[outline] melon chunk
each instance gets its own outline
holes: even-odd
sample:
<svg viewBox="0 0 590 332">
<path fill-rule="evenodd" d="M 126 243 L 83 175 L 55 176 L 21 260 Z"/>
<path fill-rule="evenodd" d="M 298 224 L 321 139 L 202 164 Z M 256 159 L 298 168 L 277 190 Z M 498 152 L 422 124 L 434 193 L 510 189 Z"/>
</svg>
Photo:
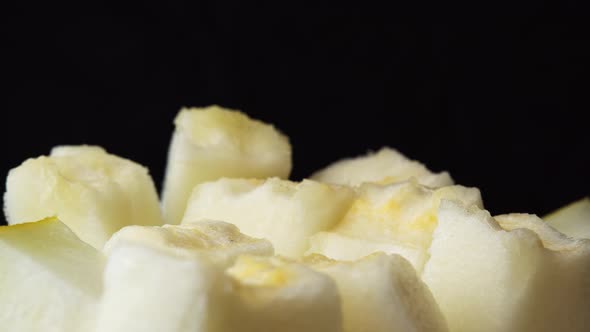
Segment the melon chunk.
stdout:
<svg viewBox="0 0 590 332">
<path fill-rule="evenodd" d="M 429 251 L 430 259 L 426 264 L 422 277 L 431 290 L 446 318 L 451 331 L 505 331 L 509 332 L 546 331 L 586 331 L 590 323 L 590 240 L 573 240 L 554 230 L 536 217 L 528 215 L 514 215 L 492 218 L 489 213 L 474 206 L 466 208 L 455 202 L 445 201 L 440 206 L 438 225 Z"/>
<path fill-rule="evenodd" d="M 377 253 L 352 262 L 334 261 L 320 255 L 313 255 L 306 257 L 306 261 L 313 268 L 332 277 L 338 286 L 342 302 L 345 332 L 364 332 L 415 331 L 419 332 L 434 331 L 447 331 L 446 322 L 432 295 L 425 284 L 420 280 L 412 266 L 405 259 L 398 255 L 389 255 Z"/>
<path fill-rule="evenodd" d="M 54 148 L 49 156 L 43 156 L 33 159 L 29 159 L 9 172 L 4 199 L 6 216 L 9 224 L 15 224 L 37 220 L 55 215 L 82 239 L 99 250 L 113 233 L 128 225 L 159 225 L 163 224 L 157 195 L 154 184 L 146 168 L 132 161 L 115 156 L 96 146 L 60 146 Z"/>
<path fill-rule="evenodd" d="M 162 198 L 163 211 L 166 222 L 172 224 L 180 223 L 189 197 L 194 187 L 198 184 L 219 179 L 223 177 L 242 178 L 262 178 L 273 177 L 288 178 L 291 168 L 291 147 L 287 138 L 271 125 L 250 118 L 246 115 L 237 111 L 222 108 L 217 105 L 203 108 L 192 108 L 182 109 L 174 120 L 175 128 L 169 148 Z"/>
<path fill-rule="evenodd" d="M 104 293 L 98 313 L 97 332 L 159 332 L 228 331 L 225 326 L 231 287 L 230 281 L 224 274 L 224 269 L 232 263 L 238 255 L 247 253 L 259 255 L 272 255 L 272 247 L 268 241 L 253 239 L 240 233 L 235 226 L 222 222 L 205 221 L 185 226 L 167 225 L 160 227 L 129 226 L 114 235 L 104 248 L 108 256 L 104 280 Z"/>
<path fill-rule="evenodd" d="M 101 252 L 79 239 L 70 229 L 56 218 L 48 218 L 40 221 L 0 227 L 0 331 L 45 332 L 68 332 L 93 331 L 96 312 L 102 289 L 102 273 L 104 265 L 104 257 Z"/>
<path fill-rule="evenodd" d="M 315 253 L 321 253 L 326 256 L 336 260 L 351 261 L 379 252 L 391 254 L 397 254 L 403 257 L 407 260 L 414 266 L 422 267 L 428 258 L 427 252 L 419 247 L 412 246 L 406 243 L 402 243 L 392 240 L 380 242 L 381 241 L 371 240 L 344 235 L 334 232 L 320 232 L 310 237 L 310 248 L 307 252 L 311 255 Z"/>
<path fill-rule="evenodd" d="M 366 182 L 370 182 L 384 184 L 388 184 L 406 181 L 414 178 L 421 184 L 430 187 L 440 187 L 452 185 L 453 181 L 448 172 L 434 173 L 427 169 L 424 165 L 419 162 L 409 159 L 395 149 L 384 147 L 378 151 L 359 157 L 341 160 L 330 165 L 312 175 L 311 179 L 327 183 L 356 186 Z"/>
<path fill-rule="evenodd" d="M 340 221 L 349 208 L 355 196 L 354 191 L 347 187 L 329 185 L 309 180 L 298 183 L 274 178 L 264 180 L 224 179 L 199 185 L 195 189 L 189 201 L 182 225 L 202 218 L 221 220 L 235 224 L 244 233 L 254 237 L 265 238 L 271 241 L 277 254 L 295 258 L 301 256 L 308 248 L 308 238 L 313 234 L 330 228 Z"/>
<path fill-rule="evenodd" d="M 586 197 L 559 209 L 544 217 L 543 219 L 552 226 L 561 232 L 571 237 L 584 238 L 590 239 L 590 198 Z"/>
<path fill-rule="evenodd" d="M 317 272 L 303 264 L 276 257 L 259 257 L 246 255 L 239 258 L 234 265 L 227 270 L 227 275 L 231 278 L 234 291 L 230 312 L 226 318 L 232 324 L 227 331 L 254 332 L 273 332 L 277 331 L 286 332 L 342 332 L 342 316 L 338 291 L 335 282 L 329 277 Z"/>
<path fill-rule="evenodd" d="M 425 187 L 413 181 L 408 181 L 389 185 L 382 185 L 370 183 L 365 183 L 358 188 L 358 195 L 348 212 L 341 221 L 327 232 L 339 234 L 338 236 L 319 233 L 310 239 L 310 249 L 307 254 L 318 253 L 332 258 L 351 259 L 357 259 L 373 252 L 380 251 L 399 254 L 411 262 L 419 274 L 422 270 L 423 265 L 428 256 L 427 252 L 432 239 L 432 234 L 437 224 L 438 207 L 442 198 L 460 201 L 464 204 L 482 206 L 481 196 L 478 189 L 459 186 L 451 186 L 435 189 Z M 358 249 L 355 255 L 354 249 Z M 326 240 L 330 242 L 321 243 Z"/>
</svg>

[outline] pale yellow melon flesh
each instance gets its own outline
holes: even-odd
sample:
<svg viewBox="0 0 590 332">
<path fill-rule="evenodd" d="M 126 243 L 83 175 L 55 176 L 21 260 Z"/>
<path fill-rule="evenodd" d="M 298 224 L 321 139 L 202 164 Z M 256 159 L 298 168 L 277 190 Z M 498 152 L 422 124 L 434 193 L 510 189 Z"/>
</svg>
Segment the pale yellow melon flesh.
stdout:
<svg viewBox="0 0 590 332">
<path fill-rule="evenodd" d="M 343 185 L 358 186 L 364 183 L 368 182 L 384 184 L 389 184 L 407 181 L 413 178 L 423 185 L 434 188 L 453 185 L 454 183 L 448 172 L 434 173 L 429 170 L 422 164 L 416 161 L 409 159 L 395 149 L 384 147 L 379 150 L 360 157 L 340 160 L 313 174 L 311 179 L 323 182 Z"/>
<path fill-rule="evenodd" d="M 315 233 L 329 229 L 339 222 L 348 210 L 355 196 L 354 190 L 346 187 L 329 185 L 309 180 L 297 183 L 276 178 L 271 178 L 266 180 L 222 179 L 197 186 L 193 192 L 189 200 L 182 224 L 186 224 L 203 218 L 221 220 L 235 224 L 244 233 L 254 237 L 265 238 L 271 241 L 277 254 L 295 258 L 300 257 L 308 248 L 308 238 Z"/>
<path fill-rule="evenodd" d="M 226 331 L 255 332 L 273 332 L 277 331 L 286 332 L 342 332 L 342 316 L 339 294 L 335 282 L 328 276 L 317 272 L 302 264 L 277 257 L 242 256 L 226 272 L 232 281 L 234 291 L 229 313 L 225 319 L 231 323 Z"/>
<path fill-rule="evenodd" d="M 327 232 L 317 234 L 310 238 L 310 249 L 307 254 L 317 253 L 338 259 L 357 259 L 374 252 L 382 251 L 386 253 L 400 254 L 411 262 L 419 274 L 423 270 L 423 265 L 428 258 L 428 251 L 432 238 L 432 234 L 437 224 L 438 207 L 442 199 L 453 199 L 468 205 L 483 206 L 479 189 L 465 187 L 456 185 L 434 189 L 423 186 L 413 181 L 409 181 L 388 185 L 382 185 L 370 183 L 365 183 L 358 188 L 358 195 L 343 219 Z"/>
<path fill-rule="evenodd" d="M 579 238 L 585 238 L 590 239 L 590 198 L 586 197 L 570 204 L 555 211 L 544 217 L 542 219 L 561 232 L 569 236 Z"/>
<path fill-rule="evenodd" d="M 419 331 L 423 332 L 448 331 L 445 320 L 432 295 L 410 264 L 399 255 L 389 255 L 378 253 L 350 262 L 334 261 L 320 255 L 307 256 L 305 262 L 315 269 L 330 276 L 336 281 L 341 297 L 345 332 L 360 332 Z"/>
<path fill-rule="evenodd" d="M 102 291 L 102 273 L 104 265 L 104 257 L 99 251 L 80 240 L 72 231 L 56 218 L 49 218 L 41 221 L 0 227 L 0 331 L 47 332 L 69 332 L 92 331 L 94 327 L 96 311 Z"/>
<path fill-rule="evenodd" d="M 163 221 L 161 216 L 158 199 L 154 184 L 146 168 L 129 160 L 108 153 L 102 148 L 95 146 L 61 146 L 53 149 L 50 156 L 43 156 L 33 159 L 29 159 L 9 172 L 4 199 L 4 209 L 9 225 L 33 221 L 56 215 L 84 241 L 100 250 L 113 233 L 127 225 L 161 225 Z"/>
<path fill-rule="evenodd" d="M 473 206 L 469 208 L 445 200 L 440 207 L 439 220 L 429 252 L 430 258 L 425 267 L 422 277 L 431 290 L 446 317 L 451 331 L 504 331 L 509 332 L 548 331 L 586 331 L 590 323 L 590 303 L 588 295 L 590 288 L 590 240 L 573 240 L 554 230 L 534 216 L 522 215 L 499 216 L 495 219 L 486 211 Z"/>
<path fill-rule="evenodd" d="M 287 179 L 291 170 L 291 147 L 287 138 L 271 125 L 251 118 L 244 114 L 234 110 L 224 109 L 217 105 L 203 108 L 190 108 L 182 109 L 174 120 L 175 128 L 170 145 L 162 195 L 162 205 L 166 222 L 172 224 L 180 223 L 189 197 L 194 187 L 198 184 L 219 179 L 223 177 L 242 178 L 265 178 L 274 176 Z"/>
<path fill-rule="evenodd" d="M 105 273 L 105 290 L 98 313 L 97 332 L 191 332 L 195 331 L 208 332 L 230 331 L 226 328 L 226 318 L 231 302 L 231 282 L 224 274 L 224 269 L 232 264 L 240 254 L 272 255 L 272 247 L 268 241 L 250 238 L 240 233 L 234 225 L 213 221 L 203 221 L 189 225 L 166 225 L 162 227 L 131 226 L 123 229 L 114 235 L 105 247 L 108 257 Z"/>
</svg>

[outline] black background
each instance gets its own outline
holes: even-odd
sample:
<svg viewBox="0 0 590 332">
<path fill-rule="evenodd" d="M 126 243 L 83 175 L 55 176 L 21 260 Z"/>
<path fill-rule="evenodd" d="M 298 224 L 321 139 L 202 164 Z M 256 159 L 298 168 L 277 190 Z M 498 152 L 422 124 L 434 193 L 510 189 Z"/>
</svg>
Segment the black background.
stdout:
<svg viewBox="0 0 590 332">
<path fill-rule="evenodd" d="M 399 18 L 380 8 L 294 8 L 286 6 L 255 6 L 222 1 L 188 4 L 173 1 L 156 5 L 147 4 L 127 9 L 102 7 L 90 8 L 91 15 L 52 16 L 15 16 L 3 21 L 4 40 L 2 122 L 0 171 L 3 175 L 27 158 L 47 153 L 52 146 L 60 144 L 100 144 L 115 153 L 149 166 L 158 187 L 162 179 L 173 118 L 181 106 L 202 106 L 214 103 L 243 110 L 251 116 L 272 123 L 289 135 L 294 149 L 294 179 L 299 179 L 339 158 L 354 156 L 388 144 L 437 171 L 448 170 L 458 183 L 481 188 L 486 206 L 492 213 L 523 212 L 543 214 L 588 194 L 590 161 L 588 128 L 590 56 L 587 17 L 568 1 L 554 6 L 523 7 L 534 14 L 470 20 L 445 16 L 454 10 L 447 8 L 433 19 L 420 16 Z"/>
</svg>

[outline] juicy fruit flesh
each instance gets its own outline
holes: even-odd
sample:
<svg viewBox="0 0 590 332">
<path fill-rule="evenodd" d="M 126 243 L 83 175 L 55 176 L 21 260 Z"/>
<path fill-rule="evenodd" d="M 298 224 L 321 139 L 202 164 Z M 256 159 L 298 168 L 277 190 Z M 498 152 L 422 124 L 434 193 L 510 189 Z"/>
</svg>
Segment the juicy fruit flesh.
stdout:
<svg viewBox="0 0 590 332">
<path fill-rule="evenodd" d="M 321 232 L 314 235 L 309 239 L 310 247 L 306 253 L 309 255 L 316 253 L 320 253 L 333 259 L 345 261 L 352 261 L 379 252 L 391 254 L 397 254 L 403 257 L 411 263 L 413 267 L 420 272 L 428 258 L 427 252 L 421 248 L 409 245 L 405 243 L 400 243 L 393 240 L 379 242 L 379 241 L 347 236 L 334 232 Z"/>
<path fill-rule="evenodd" d="M 102 269 L 104 265 L 104 258 L 101 253 L 82 241 L 70 230 L 55 217 L 36 222 L 0 227 L 0 329 L 4 331 L 25 331 L 29 332 L 44 331 L 67 332 L 88 331 L 93 329 L 95 312 L 102 292 Z"/>
<path fill-rule="evenodd" d="M 234 289 L 234 299 L 230 310 L 229 319 L 234 325 L 227 331 L 242 331 L 246 332 L 271 331 L 297 332 L 302 331 L 319 332 L 328 331 L 337 332 L 342 331 L 342 316 L 340 308 L 340 299 L 336 285 L 332 279 L 325 275 L 317 272 L 302 264 L 277 257 L 263 257 L 241 256 L 234 265 L 225 272 L 231 278 Z"/>
<path fill-rule="evenodd" d="M 254 257 L 245 256 L 241 258 L 237 264 L 227 271 L 230 276 L 241 281 L 244 285 L 255 286 L 260 286 L 277 287 L 285 285 L 292 279 L 293 273 L 286 269 L 281 269 L 274 261 L 261 260 Z"/>
<path fill-rule="evenodd" d="M 361 226 L 372 238 L 386 240 L 392 239 L 417 245 L 426 248 L 430 242 L 430 235 L 436 226 L 437 222 L 437 211 L 441 199 L 457 199 L 468 205 L 476 204 L 481 207 L 481 199 L 477 189 L 458 186 L 448 187 L 436 190 L 424 187 L 411 181 L 387 186 L 368 184 L 361 187 L 361 193 L 352 206 L 343 220 L 335 227 L 335 231 L 345 234 L 353 235 L 362 233 Z"/>
<path fill-rule="evenodd" d="M 223 305 L 223 299 L 219 293 L 219 272 L 205 260 L 189 258 L 175 255 L 157 248 L 138 245 L 128 245 L 124 244 L 116 247 L 111 251 L 105 273 L 105 289 L 97 320 L 97 332 L 141 332 L 176 331 L 180 332 L 203 331 L 215 331 L 221 320 L 217 315 L 222 314 L 218 307 Z"/>
<path fill-rule="evenodd" d="M 203 218 L 221 220 L 235 224 L 244 233 L 251 236 L 268 239 L 272 242 L 277 254 L 295 258 L 300 257 L 308 248 L 308 238 L 315 233 L 331 228 L 344 216 L 354 197 L 354 192 L 350 188 L 328 185 L 308 180 L 299 183 L 273 178 L 265 180 L 222 179 L 197 186 L 189 200 L 182 224 L 186 224 Z"/>
<path fill-rule="evenodd" d="M 109 154 L 98 146 L 58 146 L 47 156 L 27 161 L 9 174 L 5 211 L 11 225 L 55 215 L 64 220 L 64 224 L 54 218 L 0 228 L 0 331 L 184 332 L 417 331 L 587 331 L 590 321 L 590 227 L 590 199 L 583 199 L 547 216 L 546 222 L 533 215 L 511 214 L 492 217 L 484 209 L 478 189 L 455 186 L 448 172 L 435 173 L 391 148 L 334 163 L 301 183 L 286 181 L 291 169 L 291 148 L 287 137 L 275 128 L 239 112 L 215 106 L 199 109 L 183 109 L 177 116 L 168 157 L 162 206 L 168 225 L 164 225 L 153 183 L 145 167 Z"/>
<path fill-rule="evenodd" d="M 229 281 L 224 279 L 223 269 L 232 264 L 240 254 L 272 255 L 272 247 L 268 241 L 250 238 L 240 233 L 235 226 L 223 222 L 211 221 L 202 221 L 189 225 L 166 225 L 161 227 L 129 226 L 118 232 L 105 246 L 105 251 L 108 255 L 108 261 L 105 273 L 105 290 L 98 320 L 98 332 L 169 331 L 189 332 L 194 331 L 224 331 L 223 318 L 227 307 L 225 290 L 229 287 Z M 153 319 L 143 320 L 130 320 L 129 317 L 149 317 L 153 315 Z"/>
<path fill-rule="evenodd" d="M 162 196 L 162 206 L 166 222 L 172 224 L 180 223 L 189 197 L 194 187 L 201 183 L 226 177 L 243 178 L 265 178 L 274 176 L 287 179 L 291 170 L 291 147 L 287 138 L 272 126 L 250 118 L 246 115 L 237 111 L 224 109 L 217 106 L 211 106 L 204 108 L 182 109 L 175 120 L 176 127 L 170 145 Z"/>
<path fill-rule="evenodd" d="M 356 261 L 348 262 L 334 261 L 320 255 L 312 255 L 306 260 L 313 268 L 330 276 L 336 281 L 341 295 L 344 321 L 344 331 L 353 332 L 371 331 L 376 332 L 399 331 L 447 331 L 445 321 L 431 293 L 419 278 L 410 264 L 400 256 L 379 253 L 370 255 Z"/>
<path fill-rule="evenodd" d="M 242 234 L 235 225 L 224 222 L 208 220 L 201 220 L 187 225 L 165 225 L 160 227 L 132 226 L 125 227 L 114 235 L 105 246 L 104 250 L 108 255 L 115 247 L 123 245 L 136 245 L 153 247 L 171 254 L 190 257 L 197 255 L 206 254 L 208 259 L 219 264 L 229 263 L 239 255 L 245 253 L 263 255 L 273 255 L 273 248 L 269 241 L 250 237 Z"/>
<path fill-rule="evenodd" d="M 96 248 L 100 249 L 113 233 L 128 224 L 151 225 L 162 225 L 162 219 L 155 187 L 146 169 L 131 161 L 107 153 L 104 149 L 94 146 L 63 146 L 52 149 L 51 155 L 28 160 L 10 171 L 7 180 L 7 190 L 5 194 L 5 211 L 8 223 L 13 224 L 38 220 L 51 216 L 57 216 L 82 239 Z"/>
<path fill-rule="evenodd" d="M 63 278 L 68 278 L 68 282 L 95 294 L 100 294 L 99 283 L 87 280 L 88 276 L 80 275 L 79 271 L 91 270 L 97 278 L 100 273 L 100 264 L 104 258 L 100 253 L 82 241 L 57 218 L 53 217 L 34 222 L 18 224 L 11 226 L 0 227 L 0 238 L 3 244 L 21 252 L 34 253 L 47 269 Z M 63 257 L 67 258 L 66 262 Z"/>
<path fill-rule="evenodd" d="M 318 181 L 337 184 L 356 186 L 369 182 L 371 183 L 388 184 L 407 181 L 413 178 L 417 180 L 420 184 L 434 188 L 446 186 L 453 184 L 453 180 L 447 172 L 437 173 L 433 173 L 420 163 L 409 159 L 394 149 L 385 147 L 374 153 L 370 153 L 365 156 L 338 161 L 319 171 L 312 175 L 311 178 Z"/>
<path fill-rule="evenodd" d="M 319 253 L 335 259 L 357 259 L 371 253 L 380 251 L 398 254 L 409 260 L 417 271 L 421 272 L 424 264 L 428 258 L 428 251 L 432 238 L 432 234 L 437 224 L 438 207 L 442 199 L 451 199 L 459 201 L 466 205 L 474 205 L 482 207 L 480 192 L 475 188 L 468 188 L 456 185 L 435 189 L 425 187 L 413 181 L 409 181 L 390 185 L 364 184 L 357 189 L 358 194 L 351 207 L 341 221 L 328 231 L 316 234 L 310 238 L 310 248 L 307 253 Z"/>
<path fill-rule="evenodd" d="M 572 237 L 590 239 L 590 197 L 586 197 L 570 204 L 544 217 L 545 221 L 561 232 Z"/>
<path fill-rule="evenodd" d="M 254 119 L 250 118 L 245 114 L 235 110 L 224 109 L 217 106 L 211 106 L 203 109 L 193 108 L 188 108 L 181 110 L 174 122 L 177 128 L 185 134 L 193 144 L 200 147 L 219 146 L 223 148 L 240 150 L 253 155 L 260 155 L 264 156 L 278 150 L 285 148 L 285 141 L 287 137 L 278 132 L 273 126 Z M 268 139 L 275 136 L 275 135 L 281 139 L 275 140 Z M 268 156 L 273 159 L 276 156 Z"/>
<path fill-rule="evenodd" d="M 467 208 L 448 201 L 442 203 L 439 215 L 439 222 L 430 251 L 430 258 L 425 267 L 422 277 L 429 286 L 445 315 L 451 331 L 556 331 L 561 330 L 582 331 L 590 324 L 590 319 L 585 313 L 590 312 L 590 304 L 584 291 L 588 286 L 588 274 L 590 270 L 590 241 L 570 239 L 552 229 L 538 218 L 528 215 L 499 216 L 497 220 L 491 217 L 488 212 L 475 207 Z"/>
</svg>

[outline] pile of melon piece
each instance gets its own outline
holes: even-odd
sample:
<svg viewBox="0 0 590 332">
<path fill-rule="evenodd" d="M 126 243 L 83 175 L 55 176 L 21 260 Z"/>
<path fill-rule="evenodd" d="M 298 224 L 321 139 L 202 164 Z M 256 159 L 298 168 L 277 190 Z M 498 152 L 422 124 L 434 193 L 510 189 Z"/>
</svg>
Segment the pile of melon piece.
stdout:
<svg viewBox="0 0 590 332">
<path fill-rule="evenodd" d="M 271 125 L 252 119 L 241 112 L 213 107 L 184 109 L 176 116 L 161 200 L 147 169 L 134 162 L 108 153 L 99 146 L 57 146 L 47 155 L 27 160 L 9 172 L 3 206 L 9 226 L 0 227 L 0 330 L 14 332 L 340 332 L 450 331 L 458 332 L 590 331 L 590 200 L 585 198 L 544 218 L 529 214 L 490 215 L 484 208 L 479 189 L 455 185 L 448 172 L 437 173 L 389 148 L 334 163 L 298 183 L 287 180 L 293 163 L 289 139 Z"/>
</svg>

